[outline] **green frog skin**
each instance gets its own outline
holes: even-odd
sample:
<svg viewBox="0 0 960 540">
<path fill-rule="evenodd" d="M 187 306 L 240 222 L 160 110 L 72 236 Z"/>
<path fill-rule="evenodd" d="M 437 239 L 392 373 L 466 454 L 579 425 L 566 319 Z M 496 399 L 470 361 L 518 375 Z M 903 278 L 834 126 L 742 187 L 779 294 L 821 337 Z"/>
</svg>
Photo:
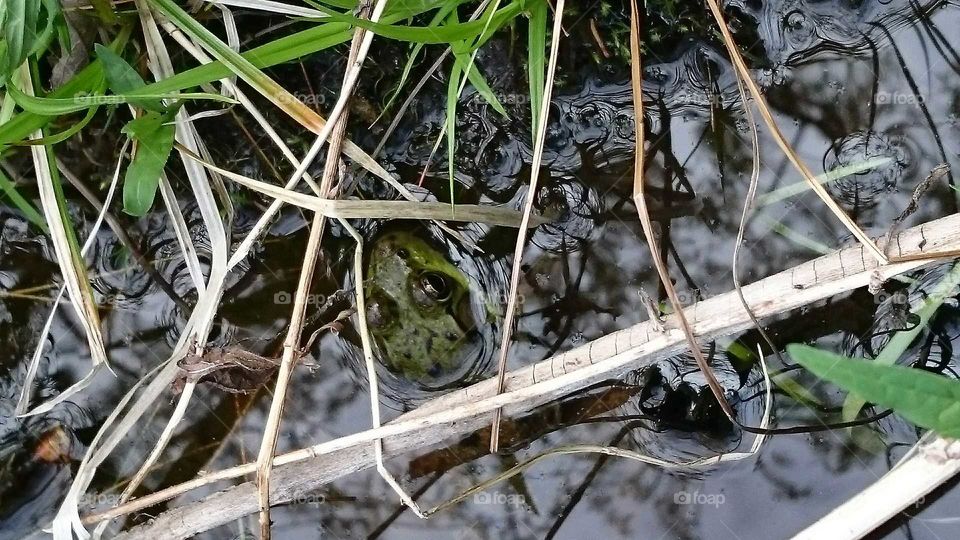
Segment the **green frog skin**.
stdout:
<svg viewBox="0 0 960 540">
<path fill-rule="evenodd" d="M 377 239 L 371 249 L 366 269 L 364 286 L 367 303 L 367 318 L 370 331 L 384 362 L 391 371 L 411 381 L 428 382 L 456 369 L 461 349 L 475 325 L 470 306 L 470 290 L 468 278 L 439 251 L 422 239 L 405 232 L 390 232 Z"/>
</svg>

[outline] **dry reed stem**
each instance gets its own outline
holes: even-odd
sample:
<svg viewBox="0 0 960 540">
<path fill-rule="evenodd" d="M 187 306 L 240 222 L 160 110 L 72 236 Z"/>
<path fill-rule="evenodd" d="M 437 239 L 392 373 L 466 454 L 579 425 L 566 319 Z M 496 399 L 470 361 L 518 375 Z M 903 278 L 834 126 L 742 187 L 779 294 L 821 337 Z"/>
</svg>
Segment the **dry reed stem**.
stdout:
<svg viewBox="0 0 960 540">
<path fill-rule="evenodd" d="M 873 241 L 839 206 L 820 183 L 816 181 L 815 177 L 786 139 L 773 116 L 760 89 L 753 80 L 746 64 L 739 52 L 726 22 L 721 8 L 717 0 L 706 0 L 709 8 L 721 33 L 724 43 L 739 79 L 745 83 L 755 101 L 761 116 L 778 145 L 791 163 L 800 173 L 811 188 L 825 204 L 828 208 L 861 243 L 882 263 L 888 262 L 887 258 Z"/>
<path fill-rule="evenodd" d="M 558 0 L 555 11 L 549 63 L 546 76 L 542 102 L 538 117 L 540 121 L 536 135 L 532 160 L 530 184 L 525 198 L 523 214 L 513 256 L 509 293 L 504 318 L 504 323 L 497 365 L 497 395 L 503 392 L 505 379 L 507 359 L 514 326 L 517 306 L 517 292 L 519 285 L 521 261 L 526 241 L 526 236 L 536 195 L 537 186 L 545 141 L 546 129 L 557 62 L 562 19 L 564 8 L 564 0 Z M 493 454 L 499 451 L 499 435 L 502 412 L 498 407 L 494 414 L 490 442 L 490 449 Z"/>
<path fill-rule="evenodd" d="M 630 38 L 631 60 L 631 81 L 635 121 L 635 152 L 633 197 L 644 235 L 658 276 L 665 290 L 678 323 L 684 334 L 691 352 L 709 387 L 727 417 L 733 422 L 739 424 L 732 408 L 725 398 L 723 389 L 705 358 L 685 314 L 681 303 L 671 280 L 655 236 L 645 197 L 644 167 L 645 163 L 645 128 L 642 95 L 642 78 L 639 39 L 639 18 L 635 1 L 631 3 L 631 19 Z"/>
</svg>

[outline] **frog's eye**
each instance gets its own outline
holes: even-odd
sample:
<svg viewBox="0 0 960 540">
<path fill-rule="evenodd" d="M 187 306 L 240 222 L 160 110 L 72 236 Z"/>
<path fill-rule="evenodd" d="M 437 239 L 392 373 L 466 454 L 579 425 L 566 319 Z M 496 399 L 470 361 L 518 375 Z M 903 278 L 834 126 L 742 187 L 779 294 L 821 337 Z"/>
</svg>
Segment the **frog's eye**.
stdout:
<svg viewBox="0 0 960 540">
<path fill-rule="evenodd" d="M 443 302 L 449 300 L 453 291 L 447 277 L 439 273 L 433 272 L 424 272 L 420 278 L 420 287 L 428 297 L 436 301 Z"/>
<path fill-rule="evenodd" d="M 406 249 L 402 248 L 400 248 L 396 251 L 396 255 L 400 258 L 405 260 L 409 257 L 409 253 Z"/>
</svg>

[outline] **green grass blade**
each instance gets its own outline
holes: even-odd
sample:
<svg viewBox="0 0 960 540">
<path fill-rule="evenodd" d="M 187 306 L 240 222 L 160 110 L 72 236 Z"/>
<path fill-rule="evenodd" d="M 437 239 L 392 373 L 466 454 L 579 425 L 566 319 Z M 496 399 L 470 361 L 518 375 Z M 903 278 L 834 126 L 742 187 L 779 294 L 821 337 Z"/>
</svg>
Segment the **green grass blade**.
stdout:
<svg viewBox="0 0 960 540">
<path fill-rule="evenodd" d="M 360 27 L 373 32 L 378 35 L 398 40 L 429 44 L 447 44 L 459 41 L 472 40 L 484 35 L 485 31 L 494 32 L 522 12 L 524 2 L 517 0 L 498 10 L 493 15 L 489 30 L 487 20 L 480 20 L 445 24 L 438 27 L 423 27 L 394 25 L 387 23 L 376 23 L 332 10 L 324 10 L 332 20 Z M 323 9 L 321 5 L 317 9 Z"/>
<path fill-rule="evenodd" d="M 467 70 L 471 60 L 470 55 L 462 52 L 454 52 L 456 62 L 462 71 L 466 71 L 468 79 L 480 95 L 486 101 L 504 118 L 508 118 L 508 113 L 493 91 L 488 84 L 476 65 Z"/>
<path fill-rule="evenodd" d="M 42 216 L 32 203 L 31 203 L 19 193 L 13 181 L 7 177 L 4 172 L 0 169 L 0 188 L 15 207 L 19 209 L 26 219 L 44 232 L 48 231 L 46 223 Z"/>
<path fill-rule="evenodd" d="M 413 46 L 396 88 L 388 99 L 380 115 L 381 117 L 391 107 L 405 85 L 420 53 L 426 45 L 422 43 L 416 43 Z M 452 2 L 441 7 L 426 26 L 431 27 L 435 27 L 441 24 L 458 5 Z"/>
<path fill-rule="evenodd" d="M 887 157 L 873 158 L 857 163 L 837 168 L 815 177 L 817 183 L 824 184 L 883 165 L 892 160 Z M 758 195 L 755 203 L 757 207 L 765 206 L 797 195 L 811 189 L 807 182 L 803 181 L 785 186 L 765 194 Z"/>
<path fill-rule="evenodd" d="M 445 127 L 446 133 L 448 160 L 448 171 L 451 209 L 452 211 L 455 203 L 454 193 L 455 189 L 454 172 L 454 160 L 456 144 L 455 136 L 456 114 L 460 82 L 463 72 L 459 63 L 455 62 L 451 70 L 447 86 Z"/>
<path fill-rule="evenodd" d="M 148 0 L 155 6 L 186 34 L 200 42 L 212 56 L 229 68 L 232 73 L 237 75 L 299 123 L 312 131 L 317 132 L 323 128 L 324 122 L 319 115 L 258 68 L 252 62 L 233 50 L 188 13 L 171 0 Z"/>
<path fill-rule="evenodd" d="M 237 103 L 237 101 L 219 94 L 205 93 L 148 94 L 140 93 L 135 96 L 125 95 L 80 95 L 69 98 L 49 98 L 28 96 L 10 86 L 8 91 L 18 105 L 25 110 L 38 115 L 49 116 L 57 116 L 71 113 L 103 105 L 113 105 L 129 103 L 137 101 L 166 99 L 173 100 L 205 100 L 230 103 Z"/>
<path fill-rule="evenodd" d="M 6 44 L 6 68 L 12 71 L 20 66 L 33 46 L 34 32 L 39 14 L 40 4 L 39 0 L 6 0 L 5 7 L 6 16 L 3 29 L 4 33 L 3 37 Z M 4 78 L 8 77 L 11 73 L 4 73 Z"/>
<path fill-rule="evenodd" d="M 534 2 L 529 9 L 528 40 L 528 75 L 531 111 L 532 133 L 537 133 L 538 129 L 539 115 L 543 98 L 543 91 L 545 84 L 546 60 L 546 36 L 548 24 L 548 9 L 545 2 Z"/>
</svg>

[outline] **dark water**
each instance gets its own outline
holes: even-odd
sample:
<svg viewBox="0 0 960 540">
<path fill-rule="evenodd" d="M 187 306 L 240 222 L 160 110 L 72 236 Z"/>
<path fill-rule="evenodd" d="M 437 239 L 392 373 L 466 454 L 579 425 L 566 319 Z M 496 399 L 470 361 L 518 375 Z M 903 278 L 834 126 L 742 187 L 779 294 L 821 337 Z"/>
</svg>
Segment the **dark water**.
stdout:
<svg viewBox="0 0 960 540">
<path fill-rule="evenodd" d="M 545 538 L 786 538 L 879 478 L 919 437 L 914 427 L 892 416 L 873 427 L 879 437 L 841 431 L 772 437 L 757 457 L 692 473 L 676 473 L 629 461 L 582 456 L 556 457 L 426 522 L 398 509 L 396 498 L 374 471 L 359 472 L 324 489 L 324 500 L 274 509 L 275 533 L 282 538 Z M 729 2 L 732 24 L 788 140 L 816 173 L 878 157 L 886 163 L 829 185 L 831 193 L 870 234 L 881 234 L 906 206 L 916 185 L 939 163 L 960 164 L 960 73 L 957 4 L 890 2 Z M 549 125 L 539 201 L 561 213 L 558 220 L 535 230 L 523 260 L 522 303 L 510 366 L 528 364 L 646 319 L 638 292 L 660 293 L 631 200 L 634 125 L 627 66 L 617 52 L 627 18 L 619 6 L 609 11 L 589 10 L 569 16 Z M 168 355 L 184 322 L 184 313 L 108 230 L 101 231 L 90 257 L 111 357 L 119 378 L 103 376 L 71 403 L 24 422 L 9 417 L 55 290 L 57 271 L 50 244 L 10 208 L 3 208 L 0 242 L 0 345 L 3 361 L 0 537 L 19 538 L 47 522 L 96 427 L 134 379 Z M 646 51 L 644 79 L 651 201 L 677 287 L 686 303 L 729 291 L 732 251 L 750 173 L 749 127 L 742 113 L 734 75 L 698 4 L 648 17 L 648 23 L 664 37 Z M 748 449 L 752 440 L 723 421 L 690 360 L 679 358 L 628 377 L 613 390 L 609 416 L 646 415 L 649 420 L 577 423 L 570 399 L 523 421 L 531 440 L 517 442 L 515 457 L 484 456 L 446 471 L 428 457 L 413 455 L 390 464 L 410 491 L 426 488 L 420 504 L 431 507 L 520 460 L 565 443 L 615 444 L 665 459 L 679 460 Z M 504 38 L 489 45 L 477 60 L 511 116 L 500 117 L 468 88 L 458 108 L 457 200 L 520 205 L 533 157 L 523 65 Z M 251 257 L 231 277 L 211 345 L 238 343 L 268 355 L 288 316 L 305 240 L 305 218 L 288 209 Z M 370 410 L 350 324 L 339 336 L 326 334 L 314 349 L 320 367 L 296 373 L 277 451 L 291 450 L 367 428 Z M 177 436 L 147 484 L 149 490 L 254 459 L 269 401 L 267 393 L 237 397 L 205 387 L 187 416 L 193 428 Z M 852 241 L 811 193 L 763 206 L 748 228 L 740 263 L 744 283 L 762 278 Z M 778 345 L 804 340 L 845 353 L 875 353 L 883 330 L 905 327 L 892 289 L 876 297 L 860 290 L 772 321 L 768 329 Z M 423 187 L 439 200 L 449 199 L 444 155 L 428 160 L 443 121 L 445 83 L 433 80 L 414 103 L 385 148 L 381 161 L 413 185 L 430 162 Z M 397 225 L 434 241 L 488 298 L 503 298 L 515 232 L 471 226 L 463 231 L 486 252 L 476 256 L 438 231 L 415 224 L 357 223 L 368 238 Z M 40 373 L 39 397 L 53 395 L 83 375 L 89 361 L 81 331 L 65 314 L 55 320 Z M 954 538 L 960 530 L 959 492 L 948 485 L 877 533 L 878 538 Z M 168 220 L 159 213 L 128 228 L 137 246 L 185 303 L 190 301 L 190 279 Z M 762 413 L 762 383 L 758 368 L 732 364 L 726 348 L 735 340 L 753 350 L 760 337 L 752 331 L 710 345 L 719 374 L 744 422 L 756 425 Z M 135 470 L 163 428 L 170 406 L 166 399 L 102 470 L 90 505 L 109 503 L 111 488 Z M 263 161 L 231 121 L 201 127 L 218 162 L 248 175 L 273 181 L 280 163 Z M 951 372 L 960 325 L 955 301 L 949 302 L 904 359 Z M 315 303 L 348 284 L 353 240 L 332 223 L 315 284 Z M 777 427 L 835 420 L 844 393 L 823 383 L 812 391 L 831 412 L 814 411 L 778 391 L 773 416 Z M 343 68 L 334 54 L 272 71 L 290 90 L 338 87 Z M 405 56 L 395 46 L 369 67 L 360 103 L 379 108 Z M 801 181 L 761 126 L 760 193 Z M 439 393 L 411 385 L 383 370 L 384 405 L 389 418 Z M 957 194 L 943 183 L 933 186 L 906 225 L 957 212 Z M 93 184 L 112 172 L 111 157 L 95 160 L 81 142 L 67 150 L 69 164 Z M 501 321 L 492 318 L 474 358 L 473 378 L 491 375 Z M 384 127 L 357 110 L 351 137 L 371 149 Z M 233 237 L 241 239 L 261 212 L 249 194 L 238 201 Z M 233 538 L 256 529 L 255 516 L 205 534 L 209 538 Z M 207 242 L 196 207 L 182 204 L 202 257 Z M 71 208 L 82 234 L 92 225 L 95 213 L 78 197 Z M 357 189 L 366 195 L 392 196 L 374 180 L 364 179 Z M 935 270 L 901 294 L 918 296 L 943 270 Z M 605 58 L 588 28 L 595 16 L 611 58 Z M 294 149 L 303 136 L 277 119 Z M 55 460 L 42 451 L 51 439 L 58 442 Z M 794 373 L 798 382 L 813 388 L 815 379 Z M 265 26 L 266 21 L 250 14 L 243 23 Z M 454 453 L 473 455 L 469 440 Z M 267 138 L 253 136 L 272 157 Z"/>
</svg>

